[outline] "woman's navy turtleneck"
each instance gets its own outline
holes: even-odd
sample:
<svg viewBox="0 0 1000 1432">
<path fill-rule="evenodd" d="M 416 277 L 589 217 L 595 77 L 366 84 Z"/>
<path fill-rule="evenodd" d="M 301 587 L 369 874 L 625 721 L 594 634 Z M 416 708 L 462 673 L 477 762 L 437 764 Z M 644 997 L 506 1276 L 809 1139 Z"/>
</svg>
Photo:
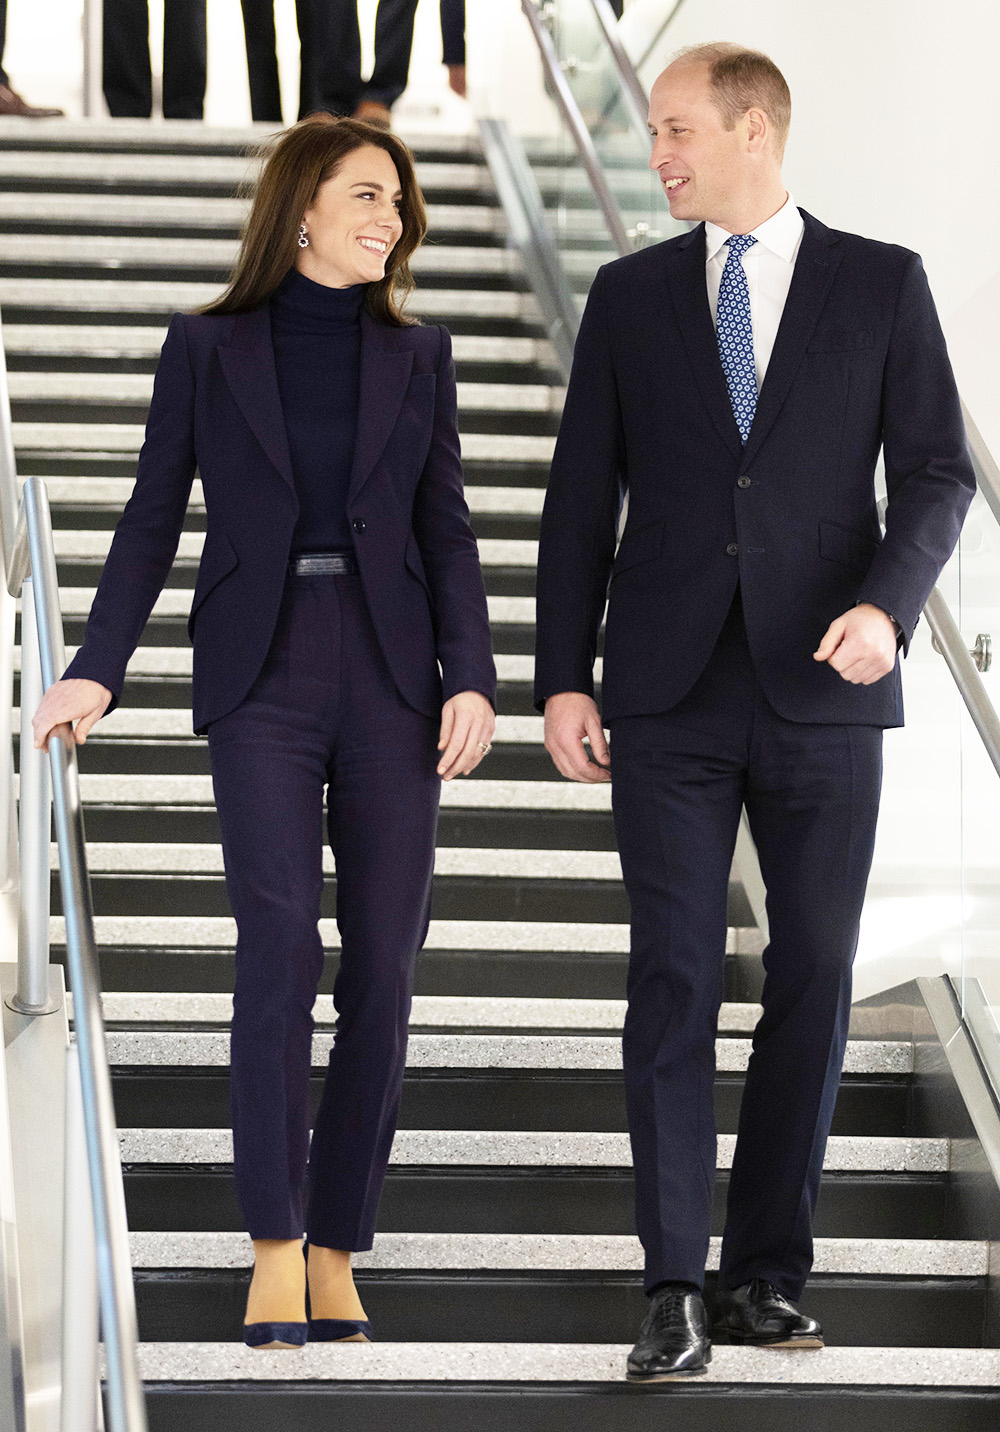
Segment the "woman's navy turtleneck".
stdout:
<svg viewBox="0 0 1000 1432">
<path fill-rule="evenodd" d="M 336 289 L 314 282 L 293 267 L 270 299 L 271 326 L 279 389 L 300 511 L 292 539 L 291 553 L 352 547 L 352 539 L 345 509 L 355 446 L 359 403 L 361 334 L 359 313 L 367 285 L 361 284 Z"/>
</svg>

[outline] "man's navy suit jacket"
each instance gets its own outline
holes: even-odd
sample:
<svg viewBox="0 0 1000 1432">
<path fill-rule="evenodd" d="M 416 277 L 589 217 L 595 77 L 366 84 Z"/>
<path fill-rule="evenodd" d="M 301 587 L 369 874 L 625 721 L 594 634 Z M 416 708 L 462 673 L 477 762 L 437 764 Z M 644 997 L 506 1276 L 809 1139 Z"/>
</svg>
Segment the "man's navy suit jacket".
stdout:
<svg viewBox="0 0 1000 1432">
<path fill-rule="evenodd" d="M 194 644 L 193 723 L 198 733 L 241 703 L 261 670 L 276 624 L 299 506 L 278 390 L 268 305 L 242 315 L 174 315 L 161 352 L 135 486 L 117 529 L 89 617 L 84 643 L 64 675 L 100 681 L 119 700 L 127 666 L 175 556 L 196 465 L 203 485 L 208 525 L 188 626 Z M 450 336 L 444 327 L 389 327 L 361 310 L 361 369 L 357 438 L 347 505 L 362 582 L 382 652 L 401 696 L 416 710 L 438 718 L 442 701 L 463 690 L 477 690 L 494 700 L 496 679 L 478 551 L 465 504 L 456 421 L 456 386 Z"/>
<path fill-rule="evenodd" d="M 607 600 L 602 693 L 603 719 L 668 711 L 685 696 L 704 669 L 739 584 L 757 680 L 778 714 L 794 721 L 896 726 L 902 723 L 900 668 L 870 686 L 854 685 L 812 656 L 830 623 L 860 601 L 873 603 L 899 620 L 907 645 L 921 610 L 956 541 L 975 486 L 958 397 L 941 329 L 918 255 L 904 249 L 829 229 L 803 212 L 805 227 L 788 296 L 747 442 L 743 447 L 726 387 L 706 289 L 704 227 L 603 266 L 593 283 L 580 331 L 543 514 L 538 575 L 536 701 L 566 690 L 591 694 L 598 633 Z M 880 448 L 884 455 L 888 500 L 884 540 L 880 533 L 874 478 Z M 615 553 L 621 489 L 630 497 L 625 532 Z"/>
</svg>

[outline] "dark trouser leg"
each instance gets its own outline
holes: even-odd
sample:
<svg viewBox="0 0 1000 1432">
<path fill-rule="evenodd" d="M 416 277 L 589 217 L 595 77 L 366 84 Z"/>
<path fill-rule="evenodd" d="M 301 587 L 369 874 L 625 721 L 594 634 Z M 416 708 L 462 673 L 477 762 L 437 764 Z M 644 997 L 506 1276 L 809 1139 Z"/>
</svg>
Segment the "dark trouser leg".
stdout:
<svg viewBox="0 0 1000 1432">
<path fill-rule="evenodd" d="M 237 1195 L 252 1238 L 300 1238 L 304 1232 L 313 1005 L 324 961 L 318 926 L 322 881 L 323 792 L 332 729 L 336 720 L 336 693 L 320 669 L 312 680 L 304 651 L 303 626 L 323 616 L 295 604 L 295 593 L 286 591 L 272 647 L 260 676 L 240 708 L 210 725 L 209 739 L 215 794 L 221 827 L 228 893 L 237 922 L 236 975 L 231 1042 L 231 1103 Z"/>
<path fill-rule="evenodd" d="M 245 39 L 252 119 L 256 121 L 281 123 L 282 115 L 274 17 L 274 0 L 241 0 Z"/>
<path fill-rule="evenodd" d="M 627 1012 L 623 1043 L 625 1086 L 635 1176 L 637 1229 L 645 1251 L 646 1290 L 665 1280 L 703 1283 L 716 1166 L 714 1107 L 715 1048 L 726 942 L 728 881 L 742 804 L 746 758 L 746 708 L 752 680 L 746 647 L 720 644 L 700 682 L 680 706 L 663 716 L 623 718 L 611 724 L 614 814 L 625 883 L 630 898 L 632 930 Z"/>
<path fill-rule="evenodd" d="M 324 110 L 334 114 L 352 114 L 357 106 L 361 90 L 361 43 L 356 0 L 296 0 L 296 14 L 301 46 L 299 119 L 317 110 Z"/>
<path fill-rule="evenodd" d="M 744 1094 L 730 1188 L 720 1276 L 723 1286 L 738 1287 L 760 1276 L 794 1301 L 799 1298 L 812 1262 L 811 1223 L 839 1081 L 850 1016 L 852 964 L 873 849 L 880 788 L 882 731 L 869 726 L 801 725 L 780 719 L 760 696 L 757 705 L 746 804 L 767 890 L 770 943 L 765 953 L 764 1013 L 756 1029 Z"/>
<path fill-rule="evenodd" d="M 103 57 L 103 91 L 112 117 L 150 117 L 152 108 L 152 91 L 149 46 L 147 0 L 104 0 L 102 53 Z"/>
<path fill-rule="evenodd" d="M 3 55 L 5 47 L 5 41 L 7 10 L 7 0 L 0 0 L 0 84 L 4 85 L 9 87 L 9 78 L 2 66 Z"/>
<path fill-rule="evenodd" d="M 342 940 L 341 961 L 333 995 L 339 1018 L 322 1100 L 315 1123 L 309 1169 L 308 1237 L 311 1243 L 358 1251 L 372 1247 L 376 1214 L 394 1135 L 404 1072 L 414 963 L 427 932 L 440 784 L 436 771 L 438 723 L 414 711 L 398 695 L 379 650 L 358 578 L 338 579 L 343 613 L 345 682 L 340 730 L 328 791 L 329 833 L 337 870 L 337 918 Z"/>
<path fill-rule="evenodd" d="M 466 61 L 465 28 L 465 0 L 440 0 L 440 20 L 442 35 L 443 57 L 442 62 L 446 65 L 464 65 Z"/>
<path fill-rule="evenodd" d="M 364 88 L 362 98 L 391 107 L 406 88 L 412 48 L 414 22 L 417 0 L 379 0 L 375 30 L 375 63 L 372 75 Z"/>
<path fill-rule="evenodd" d="M 162 104 L 164 117 L 171 119 L 203 119 L 207 73 L 207 35 L 206 0 L 164 0 L 163 95 Z"/>
</svg>

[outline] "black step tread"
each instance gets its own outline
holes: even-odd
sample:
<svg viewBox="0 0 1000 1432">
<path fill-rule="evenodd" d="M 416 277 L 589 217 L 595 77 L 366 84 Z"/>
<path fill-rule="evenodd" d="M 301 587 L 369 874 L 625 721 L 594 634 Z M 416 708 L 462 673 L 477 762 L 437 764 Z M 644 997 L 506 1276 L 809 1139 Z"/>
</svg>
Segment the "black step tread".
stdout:
<svg viewBox="0 0 1000 1432">
<path fill-rule="evenodd" d="M 365 1309 L 380 1340 L 395 1342 L 541 1342 L 626 1344 L 636 1337 L 647 1306 L 640 1274 L 359 1270 L 354 1277 Z M 986 1279 L 827 1275 L 812 1277 L 801 1305 L 820 1321 L 830 1342 L 840 1346 L 883 1346 L 889 1329 L 894 1346 L 982 1347 L 987 1295 Z M 238 1341 L 245 1312 L 249 1270 L 142 1270 L 134 1274 L 141 1341 Z M 711 1312 L 717 1279 L 711 1274 L 706 1281 L 706 1304 Z"/>
<path fill-rule="evenodd" d="M 380 1207 L 379 1227 L 382 1232 L 550 1233 L 635 1234 L 633 1180 L 629 1170 L 458 1168 L 447 1170 L 390 1167 Z M 982 1236 L 981 1230 L 956 1230 L 947 1174 L 868 1174 L 830 1173 L 823 1176 L 814 1229 L 816 1237 L 949 1238 Z M 241 1231 L 244 1226 L 236 1201 L 230 1166 L 125 1166 L 124 1177 L 129 1226 L 135 1231 Z M 728 1172 L 717 1173 L 712 1233 L 722 1234 Z"/>
</svg>

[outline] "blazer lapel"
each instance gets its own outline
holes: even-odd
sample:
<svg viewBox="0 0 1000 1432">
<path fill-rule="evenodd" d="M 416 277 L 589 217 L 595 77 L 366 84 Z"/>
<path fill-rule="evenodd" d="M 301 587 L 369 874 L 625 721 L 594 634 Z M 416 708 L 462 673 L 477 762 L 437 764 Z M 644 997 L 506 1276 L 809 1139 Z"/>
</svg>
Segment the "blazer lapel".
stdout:
<svg viewBox="0 0 1000 1432">
<path fill-rule="evenodd" d="M 743 444 L 733 412 L 720 359 L 716 334 L 708 299 L 705 269 L 705 227 L 701 223 L 672 251 L 667 267 L 667 277 L 678 324 L 702 397 L 723 440 L 736 456 L 740 453 Z"/>
<path fill-rule="evenodd" d="M 399 416 L 413 365 L 413 350 L 398 350 L 389 345 L 395 330 L 380 324 L 362 308 L 361 315 L 361 348 L 360 385 L 357 436 L 349 488 L 349 501 L 355 497 L 371 473 L 386 444 Z"/>
<path fill-rule="evenodd" d="M 788 294 L 743 456 L 743 467 L 753 460 L 779 413 L 800 365 L 828 295 L 842 256 L 837 235 L 802 210 L 805 227 Z"/>
<path fill-rule="evenodd" d="M 236 316 L 230 342 L 217 347 L 223 373 L 235 401 L 268 458 L 293 490 L 295 486 L 284 418 L 279 394 L 268 305 Z"/>
</svg>

